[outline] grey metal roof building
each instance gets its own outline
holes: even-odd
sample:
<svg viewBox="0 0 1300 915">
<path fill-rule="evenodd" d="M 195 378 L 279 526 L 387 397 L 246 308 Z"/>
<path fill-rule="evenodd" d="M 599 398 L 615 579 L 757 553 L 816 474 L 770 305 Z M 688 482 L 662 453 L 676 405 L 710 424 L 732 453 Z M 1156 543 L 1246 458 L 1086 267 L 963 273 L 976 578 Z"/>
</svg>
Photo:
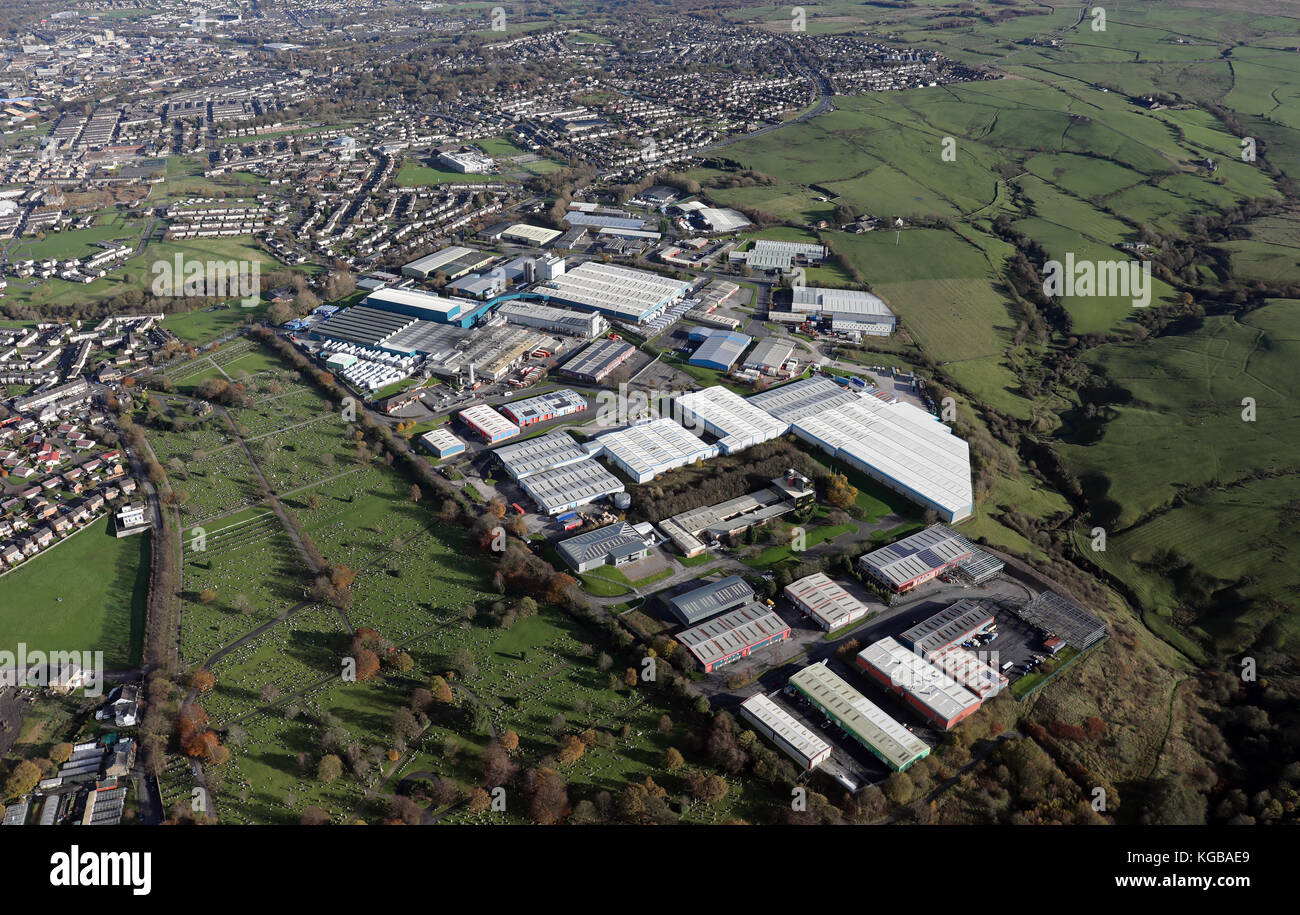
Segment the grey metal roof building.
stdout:
<svg viewBox="0 0 1300 915">
<path fill-rule="evenodd" d="M 764 410 L 780 420 L 791 423 L 807 416 L 814 415 L 856 399 L 858 395 L 823 377 L 811 377 L 765 391 L 747 398 L 750 403 Z"/>
<path fill-rule="evenodd" d="M 520 480 L 520 484 L 525 492 L 545 513 L 553 515 L 574 509 L 600 498 L 625 491 L 623 483 L 595 460 L 585 457 L 580 460 L 534 472 Z"/>
<path fill-rule="evenodd" d="M 506 445 L 496 449 L 492 453 L 514 479 L 519 480 L 541 471 L 589 459 L 586 451 L 565 431 L 556 431 L 514 444 Z"/>
<path fill-rule="evenodd" d="M 558 552 L 570 567 L 580 573 L 604 565 L 620 565 L 643 558 L 648 555 L 649 549 L 644 539 L 626 522 L 618 522 L 602 528 L 580 534 L 556 544 Z"/>
<path fill-rule="evenodd" d="M 706 672 L 710 672 L 728 663 L 749 655 L 752 651 L 785 640 L 790 632 L 790 626 L 777 614 L 761 603 L 754 602 L 706 621 L 677 634 L 675 639 L 689 650 L 703 666 Z"/>
<path fill-rule="evenodd" d="M 366 346 L 377 347 L 395 333 L 417 323 L 417 318 L 359 305 L 340 311 L 311 329 L 314 336 L 360 344 Z"/>
<path fill-rule="evenodd" d="M 933 578 L 972 554 L 976 549 L 966 538 L 940 523 L 862 556 L 858 561 L 865 571 L 898 591 L 902 591 Z"/>
<path fill-rule="evenodd" d="M 693 355 L 687 360 L 690 364 L 713 368 L 720 371 L 728 371 L 741 356 L 752 341 L 752 337 L 738 332 L 719 329 L 710 330 Z"/>
<path fill-rule="evenodd" d="M 690 428 L 700 428 L 719 439 L 717 444 L 725 455 L 780 436 L 788 430 L 788 425 L 753 405 L 728 388 L 716 385 L 681 395 L 675 401 L 675 410 L 680 413 L 682 423 Z"/>
<path fill-rule="evenodd" d="M 560 372 L 582 380 L 596 382 L 601 380 L 630 357 L 636 351 L 634 346 L 621 340 L 601 339 L 591 343 L 561 367 Z"/>
<path fill-rule="evenodd" d="M 1070 646 L 1081 651 L 1101 640 L 1107 633 L 1106 624 L 1099 618 L 1051 590 L 1039 594 L 1017 612 L 1019 616 L 1046 633 L 1062 638 Z"/>
<path fill-rule="evenodd" d="M 790 358 L 793 352 L 793 343 L 779 338 L 769 337 L 760 341 L 745 359 L 744 366 L 748 368 L 755 368 L 769 373 L 779 371 Z"/>
<path fill-rule="evenodd" d="M 763 693 L 757 693 L 741 703 L 740 714 L 757 726 L 760 732 L 807 769 L 812 769 L 829 758 L 833 748 L 796 718 Z"/>
<path fill-rule="evenodd" d="M 805 667 L 790 678 L 789 688 L 805 697 L 846 732 L 894 770 L 903 771 L 929 754 L 930 747 L 828 668 L 824 660 Z"/>
<path fill-rule="evenodd" d="M 803 612 L 812 618 L 826 631 L 833 631 L 862 619 L 869 611 L 868 606 L 855 598 L 824 573 L 818 572 L 791 583 L 784 590 L 785 595 Z"/>
<path fill-rule="evenodd" d="M 666 601 L 669 610 L 683 623 L 692 626 L 717 614 L 740 607 L 753 601 L 754 593 L 750 585 L 738 576 L 731 576 L 683 593 Z"/>
<path fill-rule="evenodd" d="M 902 633 L 898 638 L 901 643 L 916 652 L 926 656 L 964 640 L 981 628 L 994 622 L 993 606 L 992 602 L 964 599 L 951 605 Z"/>
</svg>

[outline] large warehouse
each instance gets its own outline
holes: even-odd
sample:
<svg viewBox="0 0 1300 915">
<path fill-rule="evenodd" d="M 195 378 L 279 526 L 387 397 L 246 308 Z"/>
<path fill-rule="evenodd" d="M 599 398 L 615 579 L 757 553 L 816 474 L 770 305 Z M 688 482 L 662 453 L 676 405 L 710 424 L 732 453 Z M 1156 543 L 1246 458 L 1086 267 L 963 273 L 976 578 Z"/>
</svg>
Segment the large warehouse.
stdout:
<svg viewBox="0 0 1300 915">
<path fill-rule="evenodd" d="M 750 403 L 726 387 L 717 385 L 679 396 L 674 405 L 683 425 L 698 431 L 702 430 L 718 439 L 717 443 L 723 454 L 730 454 L 778 437 L 785 433 L 788 426 Z"/>
<path fill-rule="evenodd" d="M 755 270 L 790 272 L 798 265 L 814 265 L 822 262 L 827 256 L 827 248 L 819 244 L 763 239 L 757 239 L 749 251 L 741 255 L 750 269 Z"/>
<path fill-rule="evenodd" d="M 739 608 L 754 602 L 753 588 L 740 576 L 730 576 L 690 590 L 665 600 L 666 605 L 676 618 L 688 626 L 693 626 L 720 613 Z"/>
<path fill-rule="evenodd" d="M 601 498 L 625 491 L 623 483 L 597 462 L 588 458 L 577 461 L 547 468 L 523 477 L 519 482 L 522 489 L 539 507 L 545 514 L 554 515 L 575 509 Z"/>
<path fill-rule="evenodd" d="M 866 605 L 851 595 L 824 573 L 818 572 L 793 582 L 784 589 L 785 594 L 797 608 L 807 615 L 826 631 L 834 631 L 864 618 L 870 611 Z"/>
<path fill-rule="evenodd" d="M 562 466 L 590 459 L 587 453 L 566 431 L 559 430 L 495 449 L 491 451 L 512 478 L 518 480 L 549 468 Z"/>
<path fill-rule="evenodd" d="M 510 322 L 552 333 L 585 338 L 597 337 L 609 327 L 603 316 L 597 313 L 550 306 L 531 301 L 512 300 L 501 303 L 496 312 Z"/>
<path fill-rule="evenodd" d="M 664 472 L 717 456 L 718 450 L 715 445 L 709 445 L 670 418 L 662 417 L 599 435 L 595 440 L 603 452 L 615 466 L 637 483 L 648 482 Z"/>
<path fill-rule="evenodd" d="M 621 321 L 633 323 L 645 323 L 685 296 L 690 283 L 649 272 L 615 265 L 588 261 L 533 290 L 561 303 L 594 310 Z"/>
<path fill-rule="evenodd" d="M 785 423 L 793 423 L 807 416 L 812 416 L 858 399 L 858 394 L 824 377 L 813 377 L 779 386 L 749 397 L 747 401 Z"/>
<path fill-rule="evenodd" d="M 459 412 L 458 416 L 477 436 L 487 443 L 496 443 L 518 435 L 520 429 L 486 404 L 477 404 Z"/>
<path fill-rule="evenodd" d="M 470 327 L 476 319 L 488 311 L 490 307 L 488 303 L 454 297 L 448 297 L 412 289 L 399 289 L 386 287 L 372 292 L 361 301 L 361 306 L 441 324 L 456 324 L 465 328 Z"/>
<path fill-rule="evenodd" d="M 748 656 L 754 651 L 788 639 L 791 630 L 781 617 L 761 603 L 753 602 L 676 634 L 675 640 L 687 648 L 700 663 L 707 674 L 725 665 Z"/>
<path fill-rule="evenodd" d="M 748 398 L 749 402 L 792 424 L 793 433 L 926 508 L 934 509 L 945 521 L 959 521 L 969 516 L 974 509 L 968 445 L 932 414 L 905 402 L 890 403 L 873 395 L 846 390 L 823 378 L 807 378 Z"/>
<path fill-rule="evenodd" d="M 637 351 L 634 346 L 621 340 L 601 339 L 593 342 L 583 349 L 560 368 L 560 373 L 588 383 L 596 383 L 602 380 L 614 370 L 628 360 Z"/>
<path fill-rule="evenodd" d="M 402 275 L 424 280 L 442 271 L 450 279 L 454 279 L 485 266 L 493 260 L 495 256 L 460 246 L 450 246 L 406 264 L 400 270 Z"/>
<path fill-rule="evenodd" d="M 827 668 L 825 660 L 805 667 L 790 678 L 787 690 L 803 697 L 893 770 L 902 771 L 929 755 L 930 748 L 910 731 Z"/>
<path fill-rule="evenodd" d="M 953 568 L 974 553 L 975 549 L 968 539 L 943 525 L 936 524 L 887 546 L 867 553 L 858 560 L 864 571 L 896 592 L 907 591 Z"/>
<path fill-rule="evenodd" d="M 803 286 L 794 288 L 791 308 L 793 312 L 817 315 L 831 319 L 833 330 L 837 332 L 854 331 L 871 335 L 888 336 L 896 327 L 896 316 L 880 298 L 870 293 L 862 291 Z"/>
<path fill-rule="evenodd" d="M 503 231 L 501 236 L 503 240 L 534 246 L 545 246 L 563 234 L 557 230 L 522 223 L 518 223 L 510 226 Z"/>
<path fill-rule="evenodd" d="M 940 728 L 948 730 L 980 708 L 983 701 L 936 667 L 892 638 L 886 637 L 868 646 L 857 655 L 857 664 L 879 684 L 901 696 L 915 711 Z"/>
<path fill-rule="evenodd" d="M 859 395 L 855 400 L 797 420 L 791 427 L 795 434 L 920 505 L 935 511 L 945 521 L 960 521 L 973 513 L 973 495 L 968 444 L 930 413 L 905 402 L 889 403 L 871 395 Z"/>
<path fill-rule="evenodd" d="M 1008 678 L 994 665 L 982 660 L 981 656 L 958 645 L 953 645 L 927 655 L 927 660 L 957 682 L 983 700 L 991 699 L 1009 684 Z"/>
<path fill-rule="evenodd" d="M 541 422 L 582 412 L 588 409 L 588 401 L 582 396 L 571 389 L 560 389 L 506 404 L 501 407 L 501 412 L 522 428 Z"/>
<path fill-rule="evenodd" d="M 557 431 L 496 449 L 492 451 L 510 476 L 518 482 L 528 497 L 535 501 L 542 512 L 553 515 L 572 510 L 603 497 L 624 491 L 624 484 L 597 462 L 564 431 Z"/>
<path fill-rule="evenodd" d="M 559 554 L 571 568 L 580 573 L 605 565 L 619 566 L 645 558 L 649 551 L 649 546 L 628 522 L 618 522 L 605 527 L 583 533 L 559 542 L 556 547 Z"/>
<path fill-rule="evenodd" d="M 991 603 L 963 598 L 900 634 L 899 639 L 904 646 L 925 657 L 949 647 L 967 641 L 970 637 L 992 625 L 995 620 Z"/>
<path fill-rule="evenodd" d="M 465 450 L 465 443 L 444 427 L 440 427 L 429 431 L 420 436 L 420 440 L 439 458 L 444 458 L 461 453 Z"/>
<path fill-rule="evenodd" d="M 756 730 L 797 762 L 807 771 L 815 768 L 831 756 L 832 747 L 792 715 L 763 693 L 758 693 L 741 702 L 740 713 L 755 726 Z"/>
<path fill-rule="evenodd" d="M 753 338 L 747 335 L 734 331 L 715 328 L 691 331 L 691 339 L 702 339 L 701 343 L 688 360 L 689 364 L 714 369 L 720 371 L 729 371 L 749 346 Z"/>
</svg>

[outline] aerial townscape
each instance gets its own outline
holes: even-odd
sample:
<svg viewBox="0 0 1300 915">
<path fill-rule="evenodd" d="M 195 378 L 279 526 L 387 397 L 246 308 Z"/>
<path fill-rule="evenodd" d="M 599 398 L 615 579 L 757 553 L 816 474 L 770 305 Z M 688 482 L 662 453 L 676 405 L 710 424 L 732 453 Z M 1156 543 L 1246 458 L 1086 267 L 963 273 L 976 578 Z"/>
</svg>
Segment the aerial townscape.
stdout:
<svg viewBox="0 0 1300 915">
<path fill-rule="evenodd" d="M 1122 8 L 1015 0 L 831 0 L 794 8 L 736 0 L 550 2 L 14 0 L 0 16 L 0 505 L 0 812 L 4 825 L 1193 825 L 1300 823 L 1300 487 L 1300 184 L 1300 8 L 1291 3 L 1130 0 Z"/>
</svg>

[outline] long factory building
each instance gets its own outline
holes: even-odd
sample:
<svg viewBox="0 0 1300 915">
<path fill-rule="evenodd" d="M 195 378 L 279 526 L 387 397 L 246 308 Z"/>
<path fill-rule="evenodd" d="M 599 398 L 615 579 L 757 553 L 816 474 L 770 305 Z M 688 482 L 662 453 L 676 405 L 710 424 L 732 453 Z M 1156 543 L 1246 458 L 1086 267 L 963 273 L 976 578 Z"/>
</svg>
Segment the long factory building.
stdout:
<svg viewBox="0 0 1300 915">
<path fill-rule="evenodd" d="M 899 593 L 910 590 L 957 566 L 975 553 L 975 547 L 968 539 L 943 525 L 938 524 L 866 554 L 859 559 L 859 564 L 864 572 Z"/>
<path fill-rule="evenodd" d="M 991 603 L 963 598 L 902 633 L 899 638 L 904 646 L 924 656 L 964 642 L 977 633 L 993 625 L 995 620 Z"/>
<path fill-rule="evenodd" d="M 589 408 L 587 400 L 575 391 L 568 389 L 560 389 L 501 405 L 501 412 L 522 428 L 539 423 L 585 411 Z"/>
<path fill-rule="evenodd" d="M 868 606 L 852 596 L 824 573 L 818 572 L 793 582 L 783 590 L 793 604 L 826 631 L 833 631 L 863 619 L 869 612 Z"/>
<path fill-rule="evenodd" d="M 689 282 L 666 277 L 651 272 L 610 264 L 588 261 L 537 287 L 533 291 L 560 303 L 597 311 L 609 317 L 630 323 L 643 324 L 660 314 L 670 305 L 684 297 L 690 286 Z"/>
<path fill-rule="evenodd" d="M 945 521 L 958 521 L 970 516 L 974 508 L 968 444 L 927 411 L 904 402 L 891 402 L 873 394 L 848 391 L 824 378 L 808 378 L 755 395 L 746 400 L 788 424 L 794 434 L 922 506 L 933 510 Z"/>
<path fill-rule="evenodd" d="M 756 726 L 756 730 L 797 762 L 806 770 L 814 769 L 831 756 L 832 747 L 792 715 L 763 693 L 757 693 L 741 703 L 740 714 Z"/>
<path fill-rule="evenodd" d="M 674 639 L 688 649 L 700 663 L 707 674 L 725 665 L 743 658 L 760 649 L 789 639 L 791 627 L 777 614 L 762 603 L 752 602 L 741 607 L 696 625 L 677 634 Z"/>
<path fill-rule="evenodd" d="M 830 670 L 824 660 L 805 667 L 790 678 L 787 690 L 803 697 L 894 771 L 903 771 L 930 754 L 930 748 L 927 744 Z"/>
<path fill-rule="evenodd" d="M 625 491 L 621 481 L 589 456 L 588 452 L 564 431 L 556 431 L 497 449 L 493 453 L 505 469 L 544 513 L 553 515 L 572 510 L 603 497 Z"/>
<path fill-rule="evenodd" d="M 685 425 L 702 429 L 718 439 L 717 443 L 723 454 L 730 454 L 783 435 L 789 426 L 754 405 L 726 387 L 717 385 L 679 396 L 675 401 L 674 410 Z"/>
<path fill-rule="evenodd" d="M 621 341 L 606 338 L 594 341 L 561 366 L 559 373 L 590 383 L 599 382 L 630 358 L 636 351 L 634 345 Z"/>
<path fill-rule="evenodd" d="M 877 683 L 902 697 L 906 703 L 928 721 L 945 730 L 950 729 L 980 708 L 982 700 L 917 653 L 910 650 L 891 637 L 886 637 L 864 648 L 857 656 L 857 664 Z"/>
<path fill-rule="evenodd" d="M 636 483 L 645 483 L 670 470 L 715 457 L 718 453 L 718 446 L 708 444 L 669 417 L 659 417 L 600 435 L 595 440 L 609 460 Z"/>
<path fill-rule="evenodd" d="M 481 403 L 460 411 L 458 418 L 467 425 L 473 433 L 489 444 L 499 442 L 518 435 L 520 431 L 518 427 L 489 406 Z"/>
</svg>

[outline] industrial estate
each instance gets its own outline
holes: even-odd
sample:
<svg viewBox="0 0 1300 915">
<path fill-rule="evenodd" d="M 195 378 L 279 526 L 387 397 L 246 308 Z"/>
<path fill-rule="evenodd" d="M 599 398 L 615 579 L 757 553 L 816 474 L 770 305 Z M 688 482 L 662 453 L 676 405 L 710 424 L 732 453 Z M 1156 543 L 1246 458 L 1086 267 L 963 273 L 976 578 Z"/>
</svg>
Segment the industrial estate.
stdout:
<svg viewBox="0 0 1300 915">
<path fill-rule="evenodd" d="M 0 15 L 10 40 L 0 58 L 0 794 L 4 825 L 1232 824 L 1297 820 L 1292 459 L 1297 219 L 1294 86 L 1256 98 L 1294 59 L 1295 20 L 1144 3 L 1111 17 L 1024 1 L 795 7 L 669 5 L 219 4 L 201 11 L 175 3 L 22 1 Z M 1055 292 L 1049 278 L 1066 257 L 1102 266 Z"/>
</svg>

